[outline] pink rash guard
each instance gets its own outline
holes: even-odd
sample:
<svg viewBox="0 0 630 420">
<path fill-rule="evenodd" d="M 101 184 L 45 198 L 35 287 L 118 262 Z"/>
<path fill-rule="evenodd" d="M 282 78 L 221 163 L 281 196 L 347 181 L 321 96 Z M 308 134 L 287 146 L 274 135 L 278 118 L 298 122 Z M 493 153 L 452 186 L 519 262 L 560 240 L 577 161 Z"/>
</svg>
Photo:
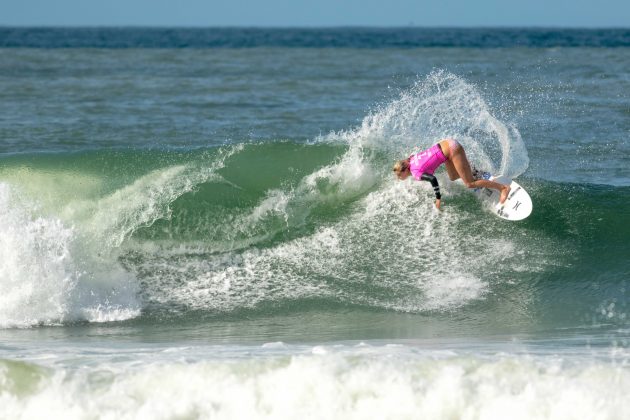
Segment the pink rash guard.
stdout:
<svg viewBox="0 0 630 420">
<path fill-rule="evenodd" d="M 429 148 L 429 149 L 419 153 L 415 154 L 410 157 L 410 164 L 409 168 L 411 173 L 417 180 L 421 179 L 422 174 L 433 174 L 437 168 L 447 160 L 438 143 Z"/>
</svg>

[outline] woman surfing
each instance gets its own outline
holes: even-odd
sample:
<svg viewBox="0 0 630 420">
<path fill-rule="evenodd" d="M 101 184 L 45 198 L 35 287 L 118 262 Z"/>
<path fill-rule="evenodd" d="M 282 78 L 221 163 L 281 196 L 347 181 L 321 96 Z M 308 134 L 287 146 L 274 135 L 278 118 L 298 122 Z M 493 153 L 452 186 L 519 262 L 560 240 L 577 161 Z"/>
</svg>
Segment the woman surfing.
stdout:
<svg viewBox="0 0 630 420">
<path fill-rule="evenodd" d="M 499 203 L 504 203 L 508 196 L 510 190 L 510 186 L 483 179 L 475 179 L 464 149 L 459 142 L 453 139 L 444 139 L 430 148 L 410 156 L 406 159 L 397 161 L 392 168 L 399 180 L 404 180 L 410 175 L 417 179 L 430 182 L 434 189 L 436 200 L 435 205 L 440 210 L 441 198 L 438 181 L 433 174 L 440 165 L 444 164 L 451 182 L 461 178 L 467 188 L 490 188 L 500 191 Z"/>
</svg>

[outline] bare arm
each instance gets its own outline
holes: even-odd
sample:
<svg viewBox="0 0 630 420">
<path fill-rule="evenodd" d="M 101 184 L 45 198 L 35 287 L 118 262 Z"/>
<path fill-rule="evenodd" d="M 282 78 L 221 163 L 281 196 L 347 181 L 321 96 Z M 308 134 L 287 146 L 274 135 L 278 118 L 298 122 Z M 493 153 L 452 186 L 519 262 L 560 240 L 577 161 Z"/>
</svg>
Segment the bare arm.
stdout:
<svg viewBox="0 0 630 420">
<path fill-rule="evenodd" d="M 436 177 L 434 175 L 430 174 L 423 173 L 420 178 L 421 180 L 430 182 L 433 188 L 435 195 L 436 199 L 436 203 L 435 204 L 438 209 L 440 209 L 441 199 L 441 195 L 440 191 L 439 184 Z"/>
</svg>

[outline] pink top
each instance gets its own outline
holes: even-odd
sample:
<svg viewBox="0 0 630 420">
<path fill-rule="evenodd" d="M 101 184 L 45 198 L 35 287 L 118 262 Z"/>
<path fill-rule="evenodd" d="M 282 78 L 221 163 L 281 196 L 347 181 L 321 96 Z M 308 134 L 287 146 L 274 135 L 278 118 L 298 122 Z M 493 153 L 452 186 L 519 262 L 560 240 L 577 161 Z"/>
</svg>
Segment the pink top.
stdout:
<svg viewBox="0 0 630 420">
<path fill-rule="evenodd" d="M 415 154 L 410 157 L 410 170 L 412 175 L 419 181 L 423 173 L 433 174 L 437 168 L 447 160 L 438 143 L 429 148 L 429 149 L 419 153 Z"/>
</svg>

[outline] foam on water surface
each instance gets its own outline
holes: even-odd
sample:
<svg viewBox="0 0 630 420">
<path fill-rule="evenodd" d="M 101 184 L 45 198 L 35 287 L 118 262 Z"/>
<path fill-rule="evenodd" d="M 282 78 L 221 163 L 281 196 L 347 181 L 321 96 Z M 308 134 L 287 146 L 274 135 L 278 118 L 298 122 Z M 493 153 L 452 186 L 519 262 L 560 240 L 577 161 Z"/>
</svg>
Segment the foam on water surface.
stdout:
<svg viewBox="0 0 630 420">
<path fill-rule="evenodd" d="M 44 416 L 48 418 L 172 418 L 176 417 L 276 419 L 305 418 L 363 418 L 501 419 L 507 417 L 521 419 L 579 419 L 586 418 L 623 419 L 630 415 L 630 404 L 626 396 L 630 388 L 630 374 L 626 366 L 595 358 L 587 363 L 570 357 L 466 354 L 458 351 L 422 350 L 404 345 L 334 345 L 297 348 L 280 343 L 269 343 L 258 348 L 231 349 L 227 358 L 219 348 L 212 352 L 216 359 L 195 360 L 195 348 L 143 354 L 144 362 L 103 361 L 96 366 L 77 369 L 61 366 L 49 367 L 31 362 L 0 361 L 0 401 L 2 412 L 11 418 L 30 418 Z M 245 351 L 249 357 L 239 359 L 238 354 Z M 168 360 L 186 356 L 187 361 Z M 623 362 L 617 355 L 611 360 Z"/>
</svg>

